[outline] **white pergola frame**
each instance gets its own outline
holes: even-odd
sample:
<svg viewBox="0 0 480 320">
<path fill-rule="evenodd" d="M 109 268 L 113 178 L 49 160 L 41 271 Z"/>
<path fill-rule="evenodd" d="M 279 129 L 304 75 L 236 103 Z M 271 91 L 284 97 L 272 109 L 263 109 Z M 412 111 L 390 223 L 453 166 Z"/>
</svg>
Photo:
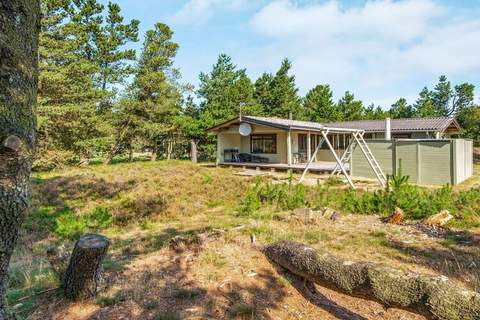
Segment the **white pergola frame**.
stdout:
<svg viewBox="0 0 480 320">
<path fill-rule="evenodd" d="M 386 187 L 386 178 L 380 166 L 363 138 L 365 132 L 364 130 L 337 128 L 325 128 L 322 130 L 315 130 L 315 132 L 321 132 L 322 138 L 316 147 L 314 153 L 310 156 L 298 183 L 302 183 L 311 165 L 314 161 L 318 152 L 325 141 L 328 147 L 335 159 L 336 165 L 333 172 L 340 168 L 340 170 L 347 180 L 350 186 L 354 189 L 356 188 L 350 175 L 344 165 L 344 161 L 349 152 L 353 152 L 355 150 L 350 150 L 355 144 L 359 145 L 362 152 L 365 156 L 377 179 L 382 187 Z M 337 154 L 328 138 L 329 133 L 344 134 L 351 134 L 353 138 L 345 150 L 341 158 Z"/>
</svg>

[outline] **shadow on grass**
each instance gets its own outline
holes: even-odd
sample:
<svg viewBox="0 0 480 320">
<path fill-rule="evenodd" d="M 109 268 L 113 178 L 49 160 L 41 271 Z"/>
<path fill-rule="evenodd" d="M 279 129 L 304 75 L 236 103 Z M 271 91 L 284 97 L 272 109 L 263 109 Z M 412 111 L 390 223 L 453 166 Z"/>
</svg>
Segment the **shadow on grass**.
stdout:
<svg viewBox="0 0 480 320">
<path fill-rule="evenodd" d="M 285 287 L 270 270 L 261 270 L 257 272 L 255 284 L 232 281 L 224 283 L 216 288 L 208 288 L 193 276 L 198 269 L 191 270 L 203 250 L 202 244 L 195 241 L 189 241 L 187 245 L 180 249 L 170 247 L 169 256 L 156 256 L 141 266 L 135 265 L 135 272 L 130 269 L 115 276 L 111 286 L 122 287 L 112 295 L 101 296 L 96 301 L 103 307 L 87 319 L 93 320 L 118 319 L 178 319 L 191 318 L 226 319 L 230 318 L 245 319 L 273 319 L 268 310 L 280 308 L 288 293 Z M 175 229 L 166 229 L 160 233 L 149 239 L 143 252 L 137 252 L 130 257 L 134 258 L 138 253 L 144 255 L 156 250 L 170 246 L 176 236 L 191 237 L 206 230 L 194 230 L 186 232 L 179 232 Z M 133 314 L 133 305 L 138 307 L 139 313 Z M 127 258 L 123 263 L 131 262 Z"/>
<path fill-rule="evenodd" d="M 400 261 L 412 264 L 419 264 L 434 270 L 441 274 L 461 281 L 473 290 L 480 291 L 480 250 L 477 246 L 461 245 L 455 243 L 446 238 L 442 244 L 444 246 L 422 246 L 409 244 L 399 241 L 389 241 L 387 246 L 397 250 L 403 254 L 397 257 Z"/>
<path fill-rule="evenodd" d="M 111 199 L 120 193 L 125 192 L 131 189 L 136 185 L 136 181 L 132 179 L 122 182 L 109 182 L 102 178 L 95 178 L 90 175 L 73 175 L 75 176 L 56 177 L 45 179 L 37 178 L 33 180 L 34 205 L 39 206 L 47 206 L 64 207 L 66 201 L 79 200 L 84 202 L 101 198 Z"/>
<path fill-rule="evenodd" d="M 337 318 L 341 319 L 356 320 L 366 320 L 368 319 L 346 308 L 339 305 L 318 291 L 313 283 L 301 277 L 290 272 L 286 269 L 272 261 L 268 259 L 271 264 L 277 272 L 288 280 L 289 282 L 297 291 L 301 295 L 308 301 L 314 305 L 326 311 Z"/>
</svg>

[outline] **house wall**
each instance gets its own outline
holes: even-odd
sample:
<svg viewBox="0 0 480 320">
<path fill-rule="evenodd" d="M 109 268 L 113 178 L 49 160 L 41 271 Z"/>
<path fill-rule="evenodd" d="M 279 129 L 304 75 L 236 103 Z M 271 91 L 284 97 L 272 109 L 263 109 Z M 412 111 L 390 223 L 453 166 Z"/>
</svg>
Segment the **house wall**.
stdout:
<svg viewBox="0 0 480 320">
<path fill-rule="evenodd" d="M 402 174 L 410 177 L 410 182 L 425 185 L 457 184 L 470 177 L 473 173 L 473 145 L 471 141 L 460 139 L 453 140 L 423 141 L 406 140 L 382 141 L 369 140 L 367 142 L 373 154 L 386 174 L 398 173 L 401 165 Z M 352 176 L 359 177 L 375 178 L 374 174 L 361 150 L 358 146 L 354 152 L 351 160 Z"/>
<path fill-rule="evenodd" d="M 241 136 L 239 133 L 239 126 L 233 126 L 225 130 L 220 131 L 217 135 L 217 162 L 225 162 L 223 149 L 238 149 L 240 153 L 250 153 L 250 136 Z M 264 126 L 256 125 L 251 125 L 252 129 L 252 134 L 276 134 L 277 140 L 277 149 L 275 154 L 270 154 L 256 153 L 255 155 L 268 158 L 270 163 L 287 163 L 287 146 L 286 142 L 287 136 L 284 130 Z"/>
</svg>

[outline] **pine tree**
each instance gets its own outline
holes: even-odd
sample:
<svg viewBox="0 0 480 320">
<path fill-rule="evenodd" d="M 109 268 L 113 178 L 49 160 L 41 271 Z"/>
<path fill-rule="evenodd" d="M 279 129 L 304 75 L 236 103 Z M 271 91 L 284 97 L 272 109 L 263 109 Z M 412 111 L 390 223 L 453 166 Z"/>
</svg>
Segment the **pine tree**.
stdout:
<svg viewBox="0 0 480 320">
<path fill-rule="evenodd" d="M 415 112 L 415 116 L 420 117 L 430 117 L 441 116 L 441 114 L 438 108 L 436 108 L 433 102 L 433 96 L 432 92 L 427 89 L 429 88 L 424 87 L 420 93 L 418 98 L 414 105 Z"/>
<path fill-rule="evenodd" d="M 121 15 L 120 5 L 108 2 L 108 13 L 105 25 L 103 25 L 94 39 L 97 50 L 95 59 L 99 67 L 99 73 L 97 80 L 102 91 L 107 92 L 108 90 L 110 96 L 114 94 L 115 85 L 124 84 L 127 77 L 134 73 L 134 69 L 129 62 L 135 61 L 136 54 L 134 49 L 123 49 L 127 43 L 138 41 L 138 34 L 139 20 L 133 20 L 126 24 L 122 23 L 124 19 Z"/>
<path fill-rule="evenodd" d="M 40 43 L 40 76 L 38 105 L 39 123 L 39 154 L 42 158 L 36 163 L 45 166 L 52 158 L 53 162 L 75 161 L 79 158 L 87 159 L 95 153 L 102 152 L 111 144 L 112 128 L 111 115 L 104 112 L 111 109 L 111 101 L 106 99 L 113 96 L 115 85 L 122 83 L 130 73 L 129 61 L 136 56 L 134 51 L 122 49 L 128 42 L 135 41 L 139 22 L 134 20 L 128 24 L 123 24 L 119 6 L 109 3 L 106 21 L 104 17 L 104 6 L 93 0 L 42 0 L 42 10 L 43 16 Z"/>
<path fill-rule="evenodd" d="M 177 82 L 180 76 L 179 72 L 173 67 L 174 59 L 179 48 L 178 44 L 172 41 L 173 31 L 165 24 L 161 23 L 157 23 L 153 29 L 146 32 L 145 39 L 139 63 L 138 64 L 136 77 L 132 87 L 135 96 L 144 112 L 145 121 L 142 130 L 145 141 L 152 149 L 152 160 L 155 160 L 162 146 L 166 148 L 169 157 L 173 141 L 173 135 L 177 129 L 175 126 L 174 117 L 179 114 L 180 108 L 179 104 L 181 95 Z"/>
<path fill-rule="evenodd" d="M 80 16 L 84 10 L 72 4 L 71 0 L 42 0 L 42 27 L 40 37 L 39 62 L 40 66 L 39 89 L 39 107 L 46 106 L 64 105 L 71 103 L 80 104 L 84 102 L 93 101 L 100 96 L 100 91 L 96 89 L 93 80 L 96 69 L 95 64 L 86 57 L 91 54 L 90 42 L 87 29 L 95 28 L 90 20 L 89 26 L 82 26 L 78 20 L 82 21 Z"/>
<path fill-rule="evenodd" d="M 339 120 L 340 116 L 336 107 L 333 101 L 333 94 L 329 86 L 330 85 L 317 85 L 307 93 L 303 102 L 304 107 L 305 111 L 306 119 L 310 121 L 321 122 L 331 122 Z"/>
<path fill-rule="evenodd" d="M 200 74 L 200 84 L 196 94 L 201 100 L 200 107 L 202 115 L 202 122 L 205 129 L 219 123 L 229 120 L 239 115 L 241 107 L 243 114 L 254 115 L 261 113 L 261 109 L 254 99 L 254 87 L 250 79 L 247 77 L 245 69 L 239 69 L 232 63 L 231 58 L 227 55 L 221 54 L 209 74 L 203 73 Z"/>
<path fill-rule="evenodd" d="M 457 114 L 457 118 L 463 130 L 463 137 L 469 138 L 474 140 L 477 146 L 480 142 L 480 106 L 473 105 L 467 108 L 462 108 Z"/>
<path fill-rule="evenodd" d="M 261 105 L 262 113 L 267 113 L 266 109 L 272 104 L 272 94 L 271 89 L 272 83 L 274 76 L 269 73 L 263 73 L 255 82 L 254 87 L 255 89 L 254 94 L 254 98 L 257 104 Z"/>
<path fill-rule="evenodd" d="M 347 91 L 342 98 L 338 101 L 337 105 L 337 109 L 340 115 L 342 121 L 348 121 L 359 120 L 363 119 L 364 113 L 364 109 L 363 104 L 360 100 L 356 100 L 353 94 Z"/>
<path fill-rule="evenodd" d="M 436 110 L 436 114 L 444 116 L 451 116 L 463 108 L 471 106 L 473 104 L 474 96 L 474 87 L 472 84 L 466 83 L 454 86 L 454 89 L 452 89 L 450 81 L 447 80 L 446 76 L 443 75 L 439 77 L 439 81 L 432 92 L 431 97 L 432 102 Z"/>
<path fill-rule="evenodd" d="M 453 94 L 450 81 L 447 80 L 446 76 L 443 75 L 439 77 L 439 82 L 435 87 L 431 94 L 431 98 L 432 102 L 435 107 L 436 111 L 435 113 L 442 115 L 447 115 L 451 114 L 450 106 L 450 102 Z"/>
<path fill-rule="evenodd" d="M 363 113 L 364 113 L 362 119 L 367 120 L 373 120 L 384 119 L 388 117 L 389 116 L 388 112 L 384 111 L 380 106 L 375 107 L 373 103 L 368 106 L 365 109 Z"/>
<path fill-rule="evenodd" d="M 291 112 L 293 116 L 298 119 L 302 118 L 304 114 L 301 103 L 301 99 L 298 95 L 298 89 L 295 83 L 295 76 L 288 75 L 292 65 L 288 59 L 283 59 L 281 66 L 273 78 L 270 86 L 271 98 L 268 105 L 264 106 L 265 113 L 272 116 L 287 118 Z"/>
<path fill-rule="evenodd" d="M 40 40 L 39 61 L 40 67 L 38 107 L 39 125 L 38 133 L 39 147 L 39 156 L 48 159 L 52 159 L 54 163 L 81 158 L 87 158 L 91 156 L 93 146 L 104 133 L 101 132 L 104 127 L 96 113 L 96 103 L 102 96 L 101 90 L 95 86 L 94 78 L 98 69 L 94 61 L 91 57 L 94 53 L 92 36 L 99 27 L 102 20 L 100 14 L 103 7 L 94 1 L 46 0 L 42 0 L 41 6 L 43 15 Z M 41 166 L 45 166 L 45 161 L 40 161 Z M 48 165 L 42 169 L 49 169 Z"/>
<path fill-rule="evenodd" d="M 395 119 L 404 118 L 410 118 L 414 116 L 414 110 L 412 106 L 408 105 L 407 100 L 404 98 L 400 98 L 393 104 L 392 104 L 390 109 L 388 112 L 390 117 Z"/>
</svg>

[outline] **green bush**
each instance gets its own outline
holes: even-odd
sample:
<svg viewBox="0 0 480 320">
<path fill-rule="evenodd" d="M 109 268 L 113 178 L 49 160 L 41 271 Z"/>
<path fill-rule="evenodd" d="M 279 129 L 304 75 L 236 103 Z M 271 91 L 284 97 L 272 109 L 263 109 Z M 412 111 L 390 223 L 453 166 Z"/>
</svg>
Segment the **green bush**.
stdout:
<svg viewBox="0 0 480 320">
<path fill-rule="evenodd" d="M 23 228 L 28 231 L 32 232 L 33 231 L 42 232 L 47 231 L 51 231 L 55 226 L 55 207 L 47 206 L 49 207 L 43 207 L 35 208 L 28 213 L 23 224 Z"/>
<path fill-rule="evenodd" d="M 85 221 L 88 228 L 95 230 L 102 229 L 107 227 L 112 223 L 113 217 L 111 213 L 106 208 L 100 207 L 96 207 L 94 211 L 89 214 L 88 213 L 85 217 Z"/>
<path fill-rule="evenodd" d="M 60 212 L 55 221 L 55 225 L 54 234 L 61 238 L 68 239 L 75 239 L 79 237 L 86 232 L 87 226 L 84 219 L 77 217 L 73 211 L 67 207 L 61 212 Z"/>
<path fill-rule="evenodd" d="M 113 217 L 111 213 L 107 209 L 100 207 L 95 208 L 93 212 L 83 215 L 77 216 L 70 208 L 66 207 L 60 212 L 55 220 L 54 234 L 61 238 L 68 239 L 76 239 L 88 231 L 91 232 L 100 230 L 107 227 L 111 224 Z"/>
<path fill-rule="evenodd" d="M 32 168 L 33 171 L 49 171 L 61 167 L 69 165 L 77 164 L 79 161 L 79 157 L 72 152 L 63 150 L 52 149 L 48 149 L 40 148 L 36 153 Z"/>
<path fill-rule="evenodd" d="M 263 179 L 258 178 L 253 186 L 248 191 L 238 210 L 239 215 L 252 217 L 258 219 L 263 219 L 268 216 L 259 210 L 263 206 L 272 206 L 279 210 L 289 210 L 306 206 L 318 208 L 329 207 L 349 213 L 362 214 L 378 214 L 386 216 L 392 213 L 396 207 L 402 208 L 408 219 L 423 219 L 442 210 L 449 210 L 456 218 L 452 225 L 467 227 L 475 227 L 480 226 L 480 188 L 474 188 L 467 191 L 455 192 L 448 184 L 438 189 L 430 189 L 410 184 L 408 177 L 402 176 L 400 171 L 397 175 L 388 177 L 387 189 L 372 192 L 368 191 L 348 190 L 336 188 L 329 183 L 321 185 L 319 184 L 314 188 L 296 185 L 291 182 L 284 184 L 274 184 Z"/>
<path fill-rule="evenodd" d="M 394 211 L 395 207 L 401 208 L 408 219 L 423 219 L 442 210 L 448 210 L 459 219 L 469 220 L 472 227 L 473 221 L 479 219 L 480 201 L 480 188 L 476 188 L 460 192 L 455 192 L 448 184 L 438 189 L 430 189 L 414 185 L 408 183 L 408 177 L 397 175 L 388 178 L 387 189 L 373 192 L 348 191 L 342 200 L 341 209 L 351 213 L 388 215 Z"/>
</svg>

